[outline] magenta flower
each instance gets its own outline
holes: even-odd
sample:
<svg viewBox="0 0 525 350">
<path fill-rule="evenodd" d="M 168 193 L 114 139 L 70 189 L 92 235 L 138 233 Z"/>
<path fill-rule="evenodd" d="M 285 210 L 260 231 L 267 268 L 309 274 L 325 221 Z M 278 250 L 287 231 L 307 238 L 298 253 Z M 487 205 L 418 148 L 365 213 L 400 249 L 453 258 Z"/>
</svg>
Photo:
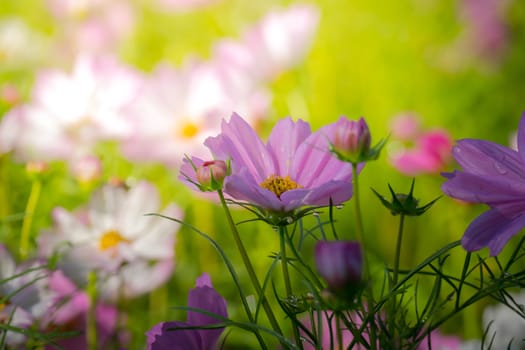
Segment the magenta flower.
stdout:
<svg viewBox="0 0 525 350">
<path fill-rule="evenodd" d="M 224 184 L 225 193 L 235 199 L 245 201 L 255 205 L 261 209 L 280 214 L 287 214 L 302 206 L 328 206 L 331 199 L 334 204 L 339 204 L 351 198 L 351 166 L 335 158 L 329 151 L 328 140 L 333 138 L 335 124 L 329 125 L 312 134 L 309 124 L 301 120 L 294 122 L 290 117 L 280 121 L 273 129 L 266 145 L 255 132 L 241 117 L 234 113 L 229 122 L 222 122 L 222 133 L 216 137 L 208 138 L 205 143 L 217 159 L 231 160 L 231 175 L 226 178 Z"/>
<path fill-rule="evenodd" d="M 87 316 L 90 306 L 89 298 L 86 292 L 74 285 L 72 281 L 65 276 L 62 271 L 58 270 L 52 273 L 48 282 L 50 291 L 53 291 L 53 299 L 55 304 L 54 311 L 48 313 L 45 323 L 49 329 L 57 330 L 66 329 L 69 331 L 78 331 L 79 335 L 71 337 L 62 338 L 56 342 L 65 349 L 88 350 L 86 339 L 86 322 Z M 97 303 L 95 311 L 96 324 L 97 328 L 97 339 L 99 348 L 109 348 L 110 344 L 117 333 L 117 326 L 118 312 L 115 306 L 103 303 Z M 48 345 L 45 349 L 55 349 L 55 345 Z"/>
<path fill-rule="evenodd" d="M 453 150 L 453 156 L 463 170 L 443 174 L 448 180 L 442 186 L 442 190 L 451 197 L 474 203 L 483 203 L 489 206 L 490 210 L 482 214 L 471 223 L 466 230 L 462 239 L 462 245 L 468 251 L 475 251 L 485 247 L 489 247 L 491 256 L 498 255 L 507 242 L 525 226 L 525 115 L 524 113 L 519 124 L 518 137 L 518 151 L 488 141 L 473 139 L 467 139 L 459 140 Z"/>
<path fill-rule="evenodd" d="M 201 329 L 183 329 L 190 327 L 206 326 L 215 324 L 227 317 L 226 301 L 212 286 L 210 278 L 208 274 L 203 274 L 196 280 L 196 288 L 190 290 L 188 297 L 188 307 L 205 311 L 218 315 L 218 318 L 194 311 L 188 311 L 186 322 L 177 321 L 163 322 L 156 325 L 146 333 L 148 350 L 162 350 L 166 349 L 177 350 L 203 350 L 214 349 L 217 341 L 225 328 Z"/>
<path fill-rule="evenodd" d="M 449 163 L 451 158 L 452 143 L 452 139 L 449 133 L 443 129 L 437 129 L 426 130 L 422 128 L 420 119 L 417 115 L 410 113 L 405 113 L 394 118 L 391 125 L 393 141 L 389 160 L 393 167 L 403 174 L 410 176 L 418 175 L 423 173 L 432 174 L 436 174 L 443 170 Z"/>
</svg>

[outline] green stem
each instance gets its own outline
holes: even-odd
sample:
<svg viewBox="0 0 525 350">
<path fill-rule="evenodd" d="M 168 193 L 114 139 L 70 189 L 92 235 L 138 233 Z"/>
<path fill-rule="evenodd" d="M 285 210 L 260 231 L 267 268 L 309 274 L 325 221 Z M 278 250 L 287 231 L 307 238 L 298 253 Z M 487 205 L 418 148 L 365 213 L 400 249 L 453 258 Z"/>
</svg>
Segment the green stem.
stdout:
<svg viewBox="0 0 525 350">
<path fill-rule="evenodd" d="M 393 278 L 392 283 L 394 287 L 397 284 L 398 280 L 399 264 L 400 260 L 400 256 L 402 241 L 403 234 L 404 222 L 405 215 L 401 213 L 400 216 L 400 221 L 399 225 L 397 241 L 396 246 L 395 257 L 393 274 Z"/>
<path fill-rule="evenodd" d="M 286 252 L 286 244 L 287 234 L 285 226 L 279 226 L 280 242 L 280 254 L 281 264 L 286 293 L 287 297 L 292 297 L 293 293 L 288 267 L 288 262 Z M 296 340 L 297 345 L 301 344 L 300 336 L 296 325 L 293 319 L 291 319 L 293 333 Z"/>
<path fill-rule="evenodd" d="M 22 225 L 20 241 L 20 246 L 19 250 L 21 259 L 25 259 L 28 255 L 29 251 L 30 233 L 36 207 L 40 196 L 42 185 L 41 181 L 39 179 L 35 179 L 32 184 L 31 190 L 26 207 L 23 221 Z"/>
<path fill-rule="evenodd" d="M 97 276 L 96 271 L 90 271 L 88 274 L 87 294 L 89 299 L 89 307 L 87 315 L 87 324 L 86 337 L 88 350 L 97 350 L 98 348 L 97 334 L 96 315 L 97 291 Z"/>
<path fill-rule="evenodd" d="M 359 190 L 357 164 L 352 163 L 352 169 L 353 191 L 353 199 L 355 212 L 356 234 L 357 240 L 360 241 L 363 246 L 364 251 L 364 240 L 363 234 L 364 230 L 363 227 L 361 210 L 359 196 Z"/>
<path fill-rule="evenodd" d="M 243 244 L 232 216 L 226 203 L 222 190 L 217 190 L 223 208 L 235 242 L 254 288 L 267 316 L 270 323 L 274 331 L 281 335 L 283 334 L 273 312 L 269 303 L 264 294 L 252 264 L 245 248 Z"/>
<path fill-rule="evenodd" d="M 363 253 L 366 279 L 369 280 L 371 276 L 370 268 L 364 236 L 364 231 L 363 227 L 359 193 L 359 188 L 358 163 L 352 163 L 352 168 L 353 198 L 355 212 L 356 232 L 356 236 L 361 245 Z M 370 338 L 370 350 L 376 350 L 376 338 L 377 340 L 375 320 L 370 323 L 370 330 L 369 334 Z M 373 298 L 373 292 L 371 284 L 367 283 L 368 296 L 367 300 L 368 312 L 373 312 L 373 304 L 371 299 Z"/>
<path fill-rule="evenodd" d="M 336 331 L 338 346 L 338 350 L 343 350 L 343 339 L 341 325 L 340 315 L 338 312 L 335 317 L 336 317 Z"/>
</svg>

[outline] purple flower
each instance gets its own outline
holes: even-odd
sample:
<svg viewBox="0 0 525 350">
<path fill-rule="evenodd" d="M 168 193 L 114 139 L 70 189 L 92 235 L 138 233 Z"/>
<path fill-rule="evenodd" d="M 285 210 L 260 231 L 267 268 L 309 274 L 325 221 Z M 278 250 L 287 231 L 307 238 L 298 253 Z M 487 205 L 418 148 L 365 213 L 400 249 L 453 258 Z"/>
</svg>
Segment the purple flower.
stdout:
<svg viewBox="0 0 525 350">
<path fill-rule="evenodd" d="M 329 125 L 312 134 L 309 124 L 301 120 L 294 122 L 290 117 L 279 121 L 272 131 L 266 144 L 261 140 L 253 129 L 238 115 L 234 113 L 229 122 L 222 121 L 222 134 L 206 140 L 205 144 L 212 152 L 216 159 L 231 160 L 231 175 L 225 178 L 224 192 L 235 199 L 245 201 L 255 205 L 262 209 L 281 214 L 287 214 L 302 206 L 328 206 L 331 198 L 334 204 L 339 204 L 351 198 L 351 166 L 335 158 L 329 151 L 328 140 L 332 139 L 335 132 L 335 124 Z"/>
<path fill-rule="evenodd" d="M 205 329 L 185 329 L 183 328 L 206 326 L 215 324 L 221 321 L 221 319 L 198 312 L 194 311 L 188 311 L 186 322 L 177 321 L 163 322 L 156 325 L 146 333 L 148 350 L 162 350 L 166 349 L 177 350 L 205 350 L 214 349 L 218 339 L 223 331 L 223 327 L 219 328 Z M 227 317 L 226 300 L 213 289 L 209 275 L 204 274 L 196 280 L 196 288 L 190 290 L 188 297 L 188 307 L 209 312 L 225 318 Z"/>
<path fill-rule="evenodd" d="M 329 289 L 335 293 L 341 293 L 346 294 L 359 285 L 362 279 L 362 272 L 363 260 L 361 248 L 359 242 L 347 241 L 319 241 L 315 247 L 315 262 L 317 270 L 322 277 L 327 281 Z"/>
<path fill-rule="evenodd" d="M 492 256 L 498 255 L 507 242 L 525 226 L 525 115 L 524 113 L 519 124 L 518 137 L 518 151 L 484 140 L 468 139 L 459 140 L 453 150 L 453 156 L 463 170 L 442 174 L 449 180 L 442 185 L 442 190 L 451 197 L 470 202 L 487 204 L 491 209 L 482 214 L 471 223 L 466 230 L 462 239 L 462 245 L 468 251 L 475 251 L 487 246 Z"/>
</svg>

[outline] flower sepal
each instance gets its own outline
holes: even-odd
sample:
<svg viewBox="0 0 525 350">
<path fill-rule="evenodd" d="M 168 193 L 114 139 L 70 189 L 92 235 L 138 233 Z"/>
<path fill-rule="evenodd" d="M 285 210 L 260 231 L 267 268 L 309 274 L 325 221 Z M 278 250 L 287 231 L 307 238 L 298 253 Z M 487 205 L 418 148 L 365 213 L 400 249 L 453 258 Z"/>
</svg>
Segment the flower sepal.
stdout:
<svg viewBox="0 0 525 350">
<path fill-rule="evenodd" d="M 388 185 L 391 195 L 391 200 L 389 201 L 372 188 L 372 190 L 376 196 L 377 196 L 385 207 L 391 211 L 392 215 L 396 215 L 419 216 L 426 212 L 441 196 L 438 197 L 426 204 L 422 206 L 418 206 L 419 202 L 413 195 L 415 181 L 413 178 L 409 194 L 396 193 L 390 185 Z"/>
</svg>

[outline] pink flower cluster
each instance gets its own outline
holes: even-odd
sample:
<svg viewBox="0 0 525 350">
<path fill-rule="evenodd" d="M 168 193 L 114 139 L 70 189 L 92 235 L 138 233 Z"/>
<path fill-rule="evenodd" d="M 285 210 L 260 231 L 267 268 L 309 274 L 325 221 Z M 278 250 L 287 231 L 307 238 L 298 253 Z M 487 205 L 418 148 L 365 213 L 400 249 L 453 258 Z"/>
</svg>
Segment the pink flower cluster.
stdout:
<svg viewBox="0 0 525 350">
<path fill-rule="evenodd" d="M 93 156 L 95 147 L 102 142 L 118 142 L 124 156 L 132 161 L 160 163 L 170 167 L 177 166 L 185 153 L 193 153 L 204 140 L 219 130 L 221 120 L 235 111 L 242 113 L 253 125 L 266 114 L 271 100 L 267 85 L 277 74 L 292 67 L 304 58 L 311 44 L 317 25 L 319 16 L 316 8 L 309 5 L 296 5 L 284 10 L 272 12 L 247 31 L 241 40 L 222 39 L 214 47 L 214 53 L 208 61 L 192 60 L 177 69 L 162 63 L 149 75 L 123 64 L 111 56 L 90 53 L 78 54 L 70 73 L 55 68 L 38 72 L 30 101 L 14 108 L 5 115 L 0 124 L 0 152 L 12 152 L 20 162 L 64 160 L 73 168 L 86 157 Z M 92 8 L 114 4 L 106 1 L 87 2 L 81 9 L 77 2 L 55 0 L 53 10 L 57 16 L 67 16 L 78 11 L 96 11 Z"/>
</svg>

